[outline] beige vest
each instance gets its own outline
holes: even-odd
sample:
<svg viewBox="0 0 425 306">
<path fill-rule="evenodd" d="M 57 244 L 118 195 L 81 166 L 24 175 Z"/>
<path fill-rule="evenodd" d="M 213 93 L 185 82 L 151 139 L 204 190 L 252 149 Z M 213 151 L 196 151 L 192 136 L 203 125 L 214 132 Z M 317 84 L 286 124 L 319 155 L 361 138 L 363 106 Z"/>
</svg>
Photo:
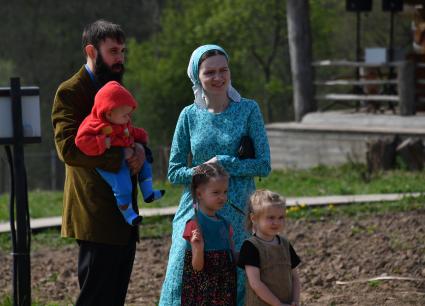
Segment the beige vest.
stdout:
<svg viewBox="0 0 425 306">
<path fill-rule="evenodd" d="M 254 236 L 248 239 L 259 250 L 260 262 L 260 276 L 261 280 L 273 293 L 281 302 L 290 304 L 292 301 L 292 274 L 291 261 L 289 247 L 289 242 L 284 238 L 280 236 L 280 244 L 276 245 L 272 245 Z M 268 304 L 261 300 L 251 288 L 247 279 L 246 284 L 246 295 L 245 306 L 267 306 Z"/>
</svg>

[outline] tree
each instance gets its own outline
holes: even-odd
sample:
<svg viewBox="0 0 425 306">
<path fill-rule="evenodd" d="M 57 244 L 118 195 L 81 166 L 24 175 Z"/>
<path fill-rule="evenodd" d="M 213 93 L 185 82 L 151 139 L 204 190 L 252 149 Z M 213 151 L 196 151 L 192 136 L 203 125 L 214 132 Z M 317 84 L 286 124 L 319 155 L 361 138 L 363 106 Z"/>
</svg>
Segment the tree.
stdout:
<svg viewBox="0 0 425 306">
<path fill-rule="evenodd" d="M 193 101 L 193 95 L 190 89 L 191 84 L 186 75 L 187 64 L 191 53 L 198 46 L 207 43 L 215 43 L 223 46 L 229 53 L 233 84 L 243 95 L 257 100 L 262 107 L 267 121 L 277 120 L 285 118 L 281 106 L 289 103 L 290 89 L 289 66 L 286 35 L 285 8 L 284 1 L 279 0 L 271 1 L 237 0 L 217 1 L 192 1 L 183 0 L 169 2 L 161 17 L 162 31 L 150 40 L 141 44 L 134 42 L 130 44 L 128 71 L 125 82 L 134 91 L 142 106 L 136 114 L 141 125 L 146 126 L 152 135 L 153 142 L 170 143 L 177 117 L 182 108 Z M 161 125 L 161 130 L 156 129 Z"/>
</svg>

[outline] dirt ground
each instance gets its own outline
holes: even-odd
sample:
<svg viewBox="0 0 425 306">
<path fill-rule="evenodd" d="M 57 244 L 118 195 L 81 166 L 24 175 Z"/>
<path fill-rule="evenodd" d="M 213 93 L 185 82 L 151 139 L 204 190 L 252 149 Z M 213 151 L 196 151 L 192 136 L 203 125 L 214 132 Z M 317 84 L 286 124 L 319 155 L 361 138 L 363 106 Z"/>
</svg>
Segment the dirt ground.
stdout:
<svg viewBox="0 0 425 306">
<path fill-rule="evenodd" d="M 286 227 L 287 236 L 302 259 L 302 264 L 299 268 L 302 285 L 301 301 L 303 305 L 425 305 L 425 209 L 420 211 L 379 215 L 370 215 L 355 219 L 346 218 L 330 219 L 322 219 L 318 221 L 288 220 Z M 61 305 L 70 305 L 78 292 L 76 273 L 77 247 L 72 244 L 58 249 L 43 249 L 32 254 L 32 299 L 44 303 L 55 303 Z M 128 305 L 156 305 L 165 271 L 170 241 L 170 236 L 157 239 L 144 239 L 139 243 L 127 299 Z M 0 252 L 0 297 L 11 292 L 11 255 Z M 368 281 L 363 280 L 380 276 L 395 276 L 412 278 L 409 280 L 394 280 Z M 350 284 L 338 284 L 337 281 L 360 281 Z"/>
</svg>

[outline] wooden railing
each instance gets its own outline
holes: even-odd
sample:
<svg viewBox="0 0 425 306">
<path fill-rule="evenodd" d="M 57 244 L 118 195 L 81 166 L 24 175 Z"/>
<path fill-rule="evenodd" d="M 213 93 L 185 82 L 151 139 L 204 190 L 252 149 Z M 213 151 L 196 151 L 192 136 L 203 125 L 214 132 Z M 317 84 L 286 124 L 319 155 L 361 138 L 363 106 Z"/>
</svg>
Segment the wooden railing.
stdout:
<svg viewBox="0 0 425 306">
<path fill-rule="evenodd" d="M 415 114 L 415 81 L 415 64 L 410 61 L 404 61 L 376 64 L 361 62 L 355 62 L 343 60 L 336 61 L 326 60 L 315 62 L 312 64 L 316 69 L 330 67 L 343 67 L 356 69 L 357 77 L 341 79 L 321 80 L 316 80 L 314 83 L 316 87 L 316 92 L 320 92 L 317 87 L 322 86 L 328 87 L 337 86 L 346 86 L 351 88 L 348 91 L 335 93 L 330 92 L 316 95 L 315 99 L 330 101 L 330 103 L 320 109 L 324 110 L 329 108 L 338 103 L 353 103 L 358 111 L 361 102 L 370 103 L 377 105 L 387 104 L 395 111 L 394 105 L 398 105 L 400 114 L 403 115 L 411 115 Z M 379 71 L 387 70 L 386 77 L 373 79 L 367 79 L 359 73 L 360 69 L 367 70 L 375 69 Z M 368 94 L 365 88 L 372 85 L 378 85 L 384 88 L 383 92 L 378 94 Z"/>
</svg>

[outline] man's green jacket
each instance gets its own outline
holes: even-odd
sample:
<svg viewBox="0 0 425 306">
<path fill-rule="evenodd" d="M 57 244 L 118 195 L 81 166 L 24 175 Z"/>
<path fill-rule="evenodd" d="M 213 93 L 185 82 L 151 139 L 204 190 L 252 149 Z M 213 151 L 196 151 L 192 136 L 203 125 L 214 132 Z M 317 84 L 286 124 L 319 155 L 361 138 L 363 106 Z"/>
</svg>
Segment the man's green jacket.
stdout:
<svg viewBox="0 0 425 306">
<path fill-rule="evenodd" d="M 65 164 L 65 179 L 62 221 L 62 228 L 61 232 L 63 237 L 72 237 L 77 239 L 101 243 L 124 245 L 129 242 L 130 237 L 137 237 L 138 228 L 128 225 L 119 211 L 111 188 L 94 169 L 99 168 L 108 171 L 117 172 L 123 159 L 122 148 L 112 148 L 108 150 L 101 156 L 92 157 L 84 155 L 75 145 L 75 138 L 79 126 L 83 120 L 91 111 L 97 89 L 84 66 L 77 73 L 60 85 L 55 96 L 52 112 L 52 119 L 55 144 L 59 157 Z M 137 213 L 137 191 L 135 178 L 133 176 L 133 207 Z"/>
</svg>

